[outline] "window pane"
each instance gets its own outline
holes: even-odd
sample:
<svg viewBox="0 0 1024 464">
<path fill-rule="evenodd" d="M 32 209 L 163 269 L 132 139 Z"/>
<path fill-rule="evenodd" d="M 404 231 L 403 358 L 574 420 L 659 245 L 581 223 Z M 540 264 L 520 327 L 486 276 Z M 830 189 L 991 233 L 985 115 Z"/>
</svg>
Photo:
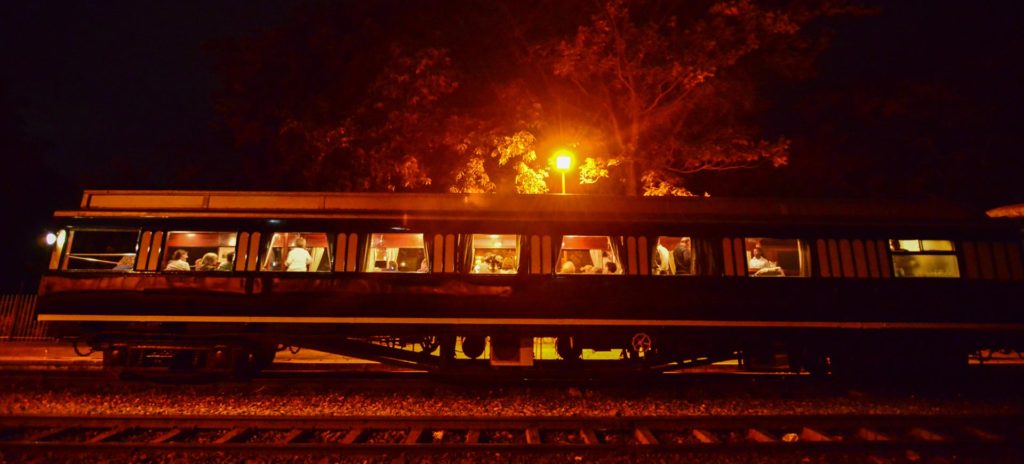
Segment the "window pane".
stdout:
<svg viewBox="0 0 1024 464">
<path fill-rule="evenodd" d="M 415 233 L 371 233 L 368 257 L 363 270 L 367 272 L 429 272 L 429 265 L 425 249 L 423 234 Z"/>
<path fill-rule="evenodd" d="M 891 251 L 898 252 L 917 252 L 921 251 L 920 242 L 919 240 L 904 240 L 890 240 L 890 247 Z"/>
<path fill-rule="evenodd" d="M 94 270 L 129 271 L 133 270 L 137 247 L 138 230 L 122 231 L 98 231 L 76 230 L 74 234 L 68 256 L 67 269 L 72 270 Z"/>
<path fill-rule="evenodd" d="M 797 239 L 751 238 L 745 238 L 747 267 L 749 276 L 758 277 L 774 276 L 779 277 L 800 277 L 809 275 L 809 249 Z"/>
<path fill-rule="evenodd" d="M 515 274 L 518 269 L 518 236 L 509 234 L 503 235 L 472 234 L 472 264 L 470 272 L 474 274 Z"/>
<path fill-rule="evenodd" d="M 894 272 L 897 277 L 949 278 L 954 278 L 959 277 L 957 262 L 955 255 L 936 255 L 906 254 L 904 255 L 893 255 L 893 262 Z"/>
<path fill-rule="evenodd" d="M 166 271 L 229 271 L 233 268 L 237 232 L 208 232 L 172 231 L 168 233 L 165 247 L 167 251 L 162 269 Z"/>
<path fill-rule="evenodd" d="M 951 241 L 945 240 L 922 240 L 921 243 L 924 251 L 953 251 L 953 245 Z"/>
<path fill-rule="evenodd" d="M 694 257 L 691 237 L 677 236 L 659 236 L 652 256 L 651 267 L 653 275 L 692 275 L 694 270 Z"/>
<path fill-rule="evenodd" d="M 329 272 L 333 261 L 327 233 L 317 232 L 279 232 L 272 235 L 261 269 L 265 271 L 310 272 Z"/>
<path fill-rule="evenodd" d="M 617 251 L 610 237 L 606 236 L 563 236 L 556 273 L 561 274 L 623 274 Z"/>
</svg>

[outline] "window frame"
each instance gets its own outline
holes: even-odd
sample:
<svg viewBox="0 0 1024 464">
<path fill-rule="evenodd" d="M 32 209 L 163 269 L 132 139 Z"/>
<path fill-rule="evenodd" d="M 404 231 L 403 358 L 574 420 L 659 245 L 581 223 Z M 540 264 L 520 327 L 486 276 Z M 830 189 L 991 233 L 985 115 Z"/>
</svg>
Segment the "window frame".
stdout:
<svg viewBox="0 0 1024 464">
<path fill-rule="evenodd" d="M 189 230 L 162 229 L 163 234 L 160 238 L 161 251 L 158 259 L 156 272 L 165 273 L 183 273 L 187 271 L 171 271 L 165 270 L 170 258 L 175 249 L 188 248 L 210 248 L 208 247 L 178 247 L 172 248 L 169 244 L 173 234 L 189 234 L 187 233 L 199 234 L 203 233 L 210 234 L 233 234 L 234 245 L 229 245 L 224 248 L 231 247 L 235 257 L 231 267 L 225 270 L 216 269 L 200 271 L 194 268 L 190 262 L 190 272 L 195 272 L 206 273 L 210 272 L 217 273 L 224 273 L 235 272 L 235 263 L 239 257 L 239 249 L 238 247 L 241 231 L 237 230 L 197 230 L 193 229 Z M 202 257 L 190 256 L 189 259 L 193 261 Z"/>
<path fill-rule="evenodd" d="M 962 268 L 964 260 L 959 256 L 959 248 L 956 240 L 948 239 L 934 239 L 930 238 L 904 239 L 893 238 L 888 240 L 889 245 L 888 249 L 891 273 L 893 278 L 898 279 L 959 279 L 965 275 Z M 914 275 L 900 275 L 896 260 L 897 256 L 944 256 L 953 258 L 956 275 L 942 276 Z M 937 241 L 948 242 L 950 246 L 950 250 L 924 250 L 924 241 Z M 919 250 L 915 251 L 902 249 L 897 250 L 892 247 L 893 242 L 901 243 L 908 241 L 917 241 Z"/>
<path fill-rule="evenodd" d="M 483 233 L 468 233 L 466 234 L 460 234 L 460 240 L 466 240 L 466 244 L 462 248 L 461 273 L 473 276 L 511 276 L 520 274 L 524 266 L 524 250 L 527 246 L 528 242 L 527 235 L 515 233 L 499 233 L 495 234 Z M 515 238 L 515 256 L 516 264 L 514 272 L 509 272 L 505 273 L 499 272 L 474 272 L 476 248 L 474 245 L 476 235 L 491 236 L 511 236 Z M 508 248 L 496 248 L 499 249 L 510 249 Z"/>
<path fill-rule="evenodd" d="M 357 272 L 362 274 L 385 275 L 419 275 L 435 273 L 443 273 L 444 257 L 435 257 L 431 251 L 433 247 L 433 235 L 426 231 L 408 231 L 410 230 L 396 231 L 392 230 L 390 231 L 377 231 L 365 232 L 363 235 L 363 240 L 364 247 L 357 265 Z M 369 269 L 369 263 L 371 258 L 371 254 L 375 248 L 373 245 L 373 236 L 378 235 L 393 234 L 420 235 L 422 243 L 421 248 L 423 252 L 423 257 L 427 262 L 427 268 L 425 272 L 413 271 L 389 271 L 385 269 L 378 271 L 373 269 Z M 439 271 L 434 268 L 439 264 L 443 269 Z M 448 233 L 441 236 L 447 237 Z M 438 263 L 437 259 L 443 260 Z"/>
<path fill-rule="evenodd" d="M 135 272 L 138 265 L 137 259 L 139 254 L 139 245 L 141 240 L 142 228 L 128 228 L 108 227 L 86 228 L 68 227 L 64 229 L 66 232 L 65 241 L 62 245 L 62 250 L 58 270 L 62 272 L 91 272 L 116 273 Z M 97 232 L 120 233 L 124 233 L 135 232 L 135 238 L 134 251 L 131 253 L 114 253 L 110 255 L 127 256 L 134 256 L 133 263 L 131 268 L 122 270 L 113 268 L 107 269 L 73 269 L 69 268 L 72 257 L 74 257 L 74 246 L 76 235 L 82 232 L 93 233 Z M 85 253 L 88 255 L 95 255 L 98 253 Z M 114 268 L 119 264 L 115 261 Z"/>
<path fill-rule="evenodd" d="M 733 240 L 739 240 L 741 245 L 740 249 L 743 267 L 743 275 L 738 276 L 747 278 L 760 277 L 803 278 L 815 277 L 814 260 L 814 255 L 815 251 L 812 245 L 813 241 L 802 238 L 794 237 L 783 237 L 743 235 L 735 238 Z M 748 243 L 751 241 L 759 242 L 764 240 L 781 241 L 795 241 L 796 245 L 799 273 L 794 275 L 785 273 L 782 275 L 759 275 L 755 272 L 751 272 L 749 259 L 746 253 L 752 253 L 753 247 L 748 247 Z M 783 266 L 778 266 L 778 261 L 775 261 L 776 267 L 780 269 L 784 270 Z"/>
<path fill-rule="evenodd" d="M 329 230 L 271 230 L 261 232 L 257 261 L 254 271 L 263 274 L 281 273 L 296 274 L 313 274 L 320 275 L 334 273 L 334 264 L 337 259 L 336 252 L 334 248 L 337 233 Z M 327 252 L 328 262 L 326 266 L 326 270 L 321 271 L 317 270 L 308 270 L 303 272 L 287 271 L 287 269 L 265 269 L 273 248 L 274 237 L 280 234 L 301 234 L 304 238 L 306 235 L 321 234 L 325 234 L 325 246 L 323 247 Z M 290 246 L 282 246 L 282 266 L 286 258 L 286 254 L 285 250 Z M 319 267 L 323 267 L 322 263 Z"/>
<path fill-rule="evenodd" d="M 604 276 L 608 275 L 623 276 L 629 274 L 623 261 L 623 257 L 626 253 L 625 247 L 622 241 L 622 236 L 594 234 L 572 234 L 570 233 L 557 236 L 559 240 L 559 248 L 552 255 L 553 262 L 551 274 L 555 276 Z M 607 241 L 608 246 L 611 252 L 615 254 L 615 258 L 612 262 L 616 264 L 617 268 L 616 272 L 611 274 L 593 272 L 583 272 L 561 273 L 559 264 L 563 251 L 565 250 L 564 245 L 566 237 L 604 237 Z"/>
</svg>

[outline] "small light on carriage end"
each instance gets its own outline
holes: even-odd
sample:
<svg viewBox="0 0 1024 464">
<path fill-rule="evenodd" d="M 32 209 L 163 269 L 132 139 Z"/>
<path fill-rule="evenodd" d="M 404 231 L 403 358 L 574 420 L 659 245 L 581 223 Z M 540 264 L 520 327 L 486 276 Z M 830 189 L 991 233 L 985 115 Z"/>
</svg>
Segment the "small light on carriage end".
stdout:
<svg viewBox="0 0 1024 464">
<path fill-rule="evenodd" d="M 45 243 L 49 246 L 50 246 L 54 245 L 57 241 L 57 234 L 56 234 L 52 232 L 47 232 L 45 236 Z"/>
</svg>

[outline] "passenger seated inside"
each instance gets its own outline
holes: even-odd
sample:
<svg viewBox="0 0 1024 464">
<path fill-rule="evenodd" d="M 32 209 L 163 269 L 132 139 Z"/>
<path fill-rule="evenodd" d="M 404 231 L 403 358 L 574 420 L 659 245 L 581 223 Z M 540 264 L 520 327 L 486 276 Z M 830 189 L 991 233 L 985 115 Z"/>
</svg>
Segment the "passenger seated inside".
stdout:
<svg viewBox="0 0 1024 464">
<path fill-rule="evenodd" d="M 612 238 L 607 236 L 579 236 L 565 235 L 563 239 L 559 255 L 558 265 L 556 269 L 557 274 L 621 274 L 622 270 L 619 264 L 617 249 L 617 242 L 613 242 Z"/>
<path fill-rule="evenodd" d="M 894 256 L 893 259 L 896 277 L 917 277 L 919 273 L 920 264 L 914 256 Z"/>
<path fill-rule="evenodd" d="M 518 267 L 518 237 L 513 234 L 473 234 L 469 237 L 469 243 L 472 247 L 465 260 L 471 274 L 515 274 Z"/>
<path fill-rule="evenodd" d="M 228 252 L 225 256 L 225 258 L 218 267 L 217 270 L 222 271 L 228 271 L 232 270 L 234 264 L 235 252 Z"/>
<path fill-rule="evenodd" d="M 213 271 L 218 269 L 219 265 L 219 258 L 216 253 L 209 252 L 203 255 L 203 256 L 198 262 L 195 268 L 196 271 Z"/>
<path fill-rule="evenodd" d="M 180 249 L 174 251 L 164 270 L 167 271 L 190 271 L 191 267 L 188 263 L 188 252 Z"/>
<path fill-rule="evenodd" d="M 753 248 L 751 257 L 748 263 L 748 269 L 751 275 L 756 276 L 785 276 L 784 270 L 774 262 L 768 260 L 763 254 L 761 246 L 758 245 Z"/>
<path fill-rule="evenodd" d="M 135 255 L 126 255 L 121 258 L 112 270 L 117 271 L 130 271 L 134 269 Z"/>
<path fill-rule="evenodd" d="M 203 271 L 215 271 L 217 267 L 211 268 L 211 265 L 219 266 L 223 256 L 230 251 L 234 251 L 236 244 L 237 233 L 233 231 L 198 231 L 183 230 L 167 232 L 166 250 L 179 250 L 187 255 L 197 257 L 194 261 L 185 259 L 184 263 L 192 263 L 192 270 Z M 177 265 L 179 269 L 165 268 L 165 270 L 186 270 L 183 265 Z"/>
</svg>

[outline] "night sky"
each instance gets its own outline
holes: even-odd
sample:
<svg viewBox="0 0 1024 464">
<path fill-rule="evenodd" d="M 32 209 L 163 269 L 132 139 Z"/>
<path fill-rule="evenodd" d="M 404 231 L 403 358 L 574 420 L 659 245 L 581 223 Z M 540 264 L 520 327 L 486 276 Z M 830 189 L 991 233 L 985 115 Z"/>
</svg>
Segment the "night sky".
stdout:
<svg viewBox="0 0 1024 464">
<path fill-rule="evenodd" d="M 38 241 L 53 210 L 75 207 L 82 188 L 145 188 L 244 189 L 265 187 L 252 179 L 227 176 L 228 167 L 254 156 L 237 146 L 213 105 L 220 81 L 212 65 L 210 45 L 224 39 L 243 38 L 286 22 L 295 4 L 288 2 L 4 2 L 0 9 L 0 149 L 4 161 L 2 242 L 11 255 L 1 277 L 4 289 L 31 291 L 32 276 L 45 264 L 45 254 Z M 874 15 L 831 19 L 822 26 L 828 28 L 832 42 L 817 62 L 815 78 L 799 83 L 780 83 L 773 91 L 769 131 L 785 134 L 794 141 L 789 166 L 781 169 L 698 176 L 692 180 L 693 189 L 718 195 L 898 198 L 938 198 L 964 202 L 979 209 L 1023 201 L 1021 147 L 1024 70 L 1024 23 L 1017 2 L 926 2 L 891 2 Z"/>
</svg>

